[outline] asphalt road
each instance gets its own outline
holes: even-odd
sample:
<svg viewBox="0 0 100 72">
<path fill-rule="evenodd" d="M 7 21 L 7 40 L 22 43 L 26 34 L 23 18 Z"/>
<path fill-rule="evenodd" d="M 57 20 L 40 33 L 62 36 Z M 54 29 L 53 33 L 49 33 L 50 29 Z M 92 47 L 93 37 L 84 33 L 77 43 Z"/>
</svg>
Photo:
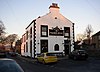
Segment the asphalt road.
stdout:
<svg viewBox="0 0 100 72">
<path fill-rule="evenodd" d="M 18 57 L 14 58 L 13 59 L 17 61 L 18 64 L 22 67 L 25 72 L 57 72 L 55 71 L 60 72 L 62 72 L 57 70 L 59 69 L 54 69 L 53 66 L 55 64 L 51 65 L 44 65 L 40 63 L 35 62 L 35 63 L 30 62 L 22 59 L 20 58 L 16 58 Z"/>
<path fill-rule="evenodd" d="M 35 62 L 31 62 L 18 57 L 13 57 L 13 60 L 14 58 L 17 62 L 18 63 L 19 63 L 21 67 L 22 67 L 25 72 L 100 72 L 100 58 L 93 58 L 91 57 L 87 59 L 89 60 L 83 61 L 85 60 L 81 61 L 76 61 L 69 59 L 62 60 L 55 64 L 50 64 L 44 65 L 40 63 Z"/>
</svg>

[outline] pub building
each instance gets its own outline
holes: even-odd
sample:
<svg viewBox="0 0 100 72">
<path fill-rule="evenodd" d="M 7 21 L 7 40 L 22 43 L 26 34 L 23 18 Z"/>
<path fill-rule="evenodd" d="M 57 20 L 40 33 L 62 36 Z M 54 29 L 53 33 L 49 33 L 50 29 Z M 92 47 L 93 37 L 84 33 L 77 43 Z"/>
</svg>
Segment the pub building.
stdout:
<svg viewBox="0 0 100 72">
<path fill-rule="evenodd" d="M 38 56 L 36 55 L 44 52 L 54 53 L 56 54 L 63 53 L 65 55 L 69 54 L 74 48 L 74 23 L 69 20 L 66 18 L 61 14 L 60 15 L 59 9 L 60 9 L 56 3 L 52 3 L 52 5 L 50 5 L 49 9 L 49 13 L 48 13 L 45 15 L 40 17 L 40 16 L 36 19 L 33 20 L 26 28 L 26 32 L 27 33 L 23 34 L 22 38 L 21 53 L 24 56 L 28 56 L 34 58 L 35 58 Z"/>
</svg>

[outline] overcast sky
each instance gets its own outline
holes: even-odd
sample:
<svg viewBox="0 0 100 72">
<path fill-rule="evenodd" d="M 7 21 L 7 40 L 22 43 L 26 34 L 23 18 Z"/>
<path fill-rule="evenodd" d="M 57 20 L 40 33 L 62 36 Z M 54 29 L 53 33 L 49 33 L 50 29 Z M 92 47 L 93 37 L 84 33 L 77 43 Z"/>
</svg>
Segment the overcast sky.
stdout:
<svg viewBox="0 0 100 72">
<path fill-rule="evenodd" d="M 60 8 L 60 13 L 64 16 L 70 20 L 74 23 L 75 23 L 75 35 L 80 33 L 84 33 L 85 30 L 88 24 L 90 24 L 93 28 L 93 34 L 99 31 L 100 31 L 100 0 L 0 0 L 0 20 L 2 20 L 6 28 L 6 32 L 9 34 L 18 34 L 21 38 L 21 35 L 25 33 L 25 28 L 29 25 L 31 21 L 39 16 L 42 16 L 49 12 L 49 6 L 53 3 L 58 3 L 58 5 Z"/>
</svg>

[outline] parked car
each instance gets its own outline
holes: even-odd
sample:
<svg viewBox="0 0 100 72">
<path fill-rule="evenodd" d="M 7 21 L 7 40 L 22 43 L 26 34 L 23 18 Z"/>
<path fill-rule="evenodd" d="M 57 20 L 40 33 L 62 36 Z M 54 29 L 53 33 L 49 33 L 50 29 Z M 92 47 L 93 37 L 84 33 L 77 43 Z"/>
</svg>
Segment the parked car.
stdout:
<svg viewBox="0 0 100 72">
<path fill-rule="evenodd" d="M 0 72 L 25 72 L 23 70 L 18 64 L 15 60 L 6 58 L 0 58 Z"/>
<path fill-rule="evenodd" d="M 15 52 L 10 52 L 8 53 L 12 56 L 17 56 L 17 53 Z"/>
<path fill-rule="evenodd" d="M 37 61 L 42 63 L 45 64 L 50 63 L 54 63 L 55 62 L 56 63 L 58 61 L 57 56 L 53 55 L 55 54 L 49 53 L 42 53 L 37 57 Z"/>
<path fill-rule="evenodd" d="M 84 50 L 74 50 L 70 53 L 69 58 L 75 59 L 74 60 L 78 59 L 82 59 L 86 60 L 88 57 L 88 55 L 86 51 Z"/>
<path fill-rule="evenodd" d="M 1 51 L 0 49 L 0 58 L 5 57 L 6 57 L 6 52 L 5 51 Z"/>
</svg>

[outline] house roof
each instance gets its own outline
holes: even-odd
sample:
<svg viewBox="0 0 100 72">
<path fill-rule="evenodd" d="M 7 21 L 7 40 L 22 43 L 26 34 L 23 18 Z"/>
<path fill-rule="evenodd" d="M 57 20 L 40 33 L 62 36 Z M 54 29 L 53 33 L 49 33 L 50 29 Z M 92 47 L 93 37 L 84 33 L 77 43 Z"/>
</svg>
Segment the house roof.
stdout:
<svg viewBox="0 0 100 72">
<path fill-rule="evenodd" d="M 92 36 L 96 36 L 100 35 L 100 31 L 91 36 L 94 37 Z"/>
<path fill-rule="evenodd" d="M 35 21 L 48 15 L 52 13 L 50 12 L 42 16 L 40 16 L 37 18 L 33 20 L 32 21 L 26 28 L 27 30 L 29 26 L 30 27 L 31 24 L 35 22 Z M 52 8 L 58 8 L 59 10 L 58 4 L 54 3 L 51 4 L 53 5 L 50 5 L 49 9 Z M 59 13 L 62 17 L 66 19 L 67 21 L 72 23 L 72 22 L 61 14 Z M 73 24 L 74 24 L 74 23 L 73 22 Z"/>
<path fill-rule="evenodd" d="M 36 21 L 36 19 L 32 20 L 32 22 L 25 28 L 27 29 L 32 23 Z"/>
</svg>

